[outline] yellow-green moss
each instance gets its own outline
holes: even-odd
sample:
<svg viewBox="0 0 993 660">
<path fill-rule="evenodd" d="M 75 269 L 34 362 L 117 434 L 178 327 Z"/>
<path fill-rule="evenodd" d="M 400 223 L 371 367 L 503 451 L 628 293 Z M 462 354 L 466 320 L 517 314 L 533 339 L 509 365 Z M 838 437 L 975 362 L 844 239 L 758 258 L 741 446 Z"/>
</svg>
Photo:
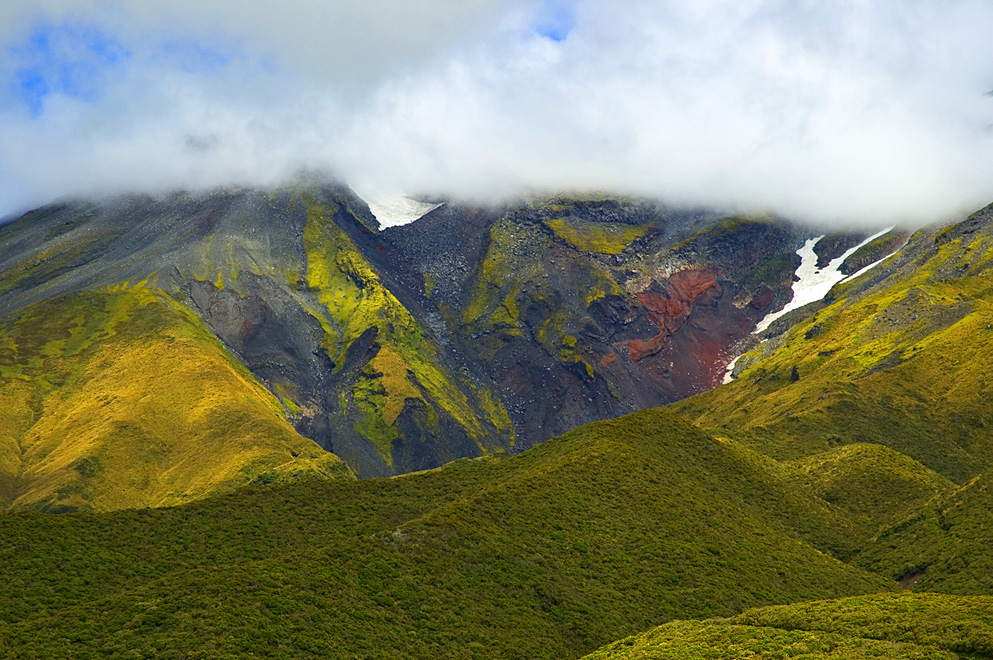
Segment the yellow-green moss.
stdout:
<svg viewBox="0 0 993 660">
<path fill-rule="evenodd" d="M 287 416 L 292 419 L 300 419 L 302 412 L 302 408 L 296 403 L 294 394 L 290 391 L 292 386 L 278 382 L 273 385 L 274 393 L 282 404 L 286 411 Z"/>
<path fill-rule="evenodd" d="M 510 447 L 514 447 L 516 440 L 516 432 L 508 413 L 502 401 L 488 390 L 473 387 L 480 405 L 486 416 L 494 425 L 497 431 L 507 440 Z"/>
<path fill-rule="evenodd" d="M 591 379 L 595 377 L 595 371 L 591 364 L 585 359 L 578 349 L 578 338 L 566 333 L 565 326 L 569 318 L 565 310 L 560 310 L 549 317 L 540 325 L 535 335 L 538 342 L 560 361 L 566 363 L 577 363 L 583 365 L 587 374 Z"/>
<path fill-rule="evenodd" d="M 604 298 L 609 295 L 622 296 L 625 290 L 609 275 L 605 272 L 595 268 L 591 268 L 590 272 L 592 277 L 592 282 L 586 290 L 586 306 L 588 307 L 596 301 Z"/>
<path fill-rule="evenodd" d="M 575 219 L 560 218 L 547 220 L 544 223 L 561 239 L 581 251 L 612 255 L 621 254 L 631 243 L 645 235 L 649 228 L 644 225 L 630 225 L 619 223 L 611 223 L 593 222 Z"/>
<path fill-rule="evenodd" d="M 411 315 L 386 287 L 355 245 L 335 223 L 330 209 L 311 201 L 307 205 L 308 218 L 304 234 L 304 246 L 307 257 L 306 277 L 310 291 L 327 312 L 334 335 L 326 336 L 325 347 L 336 362 L 343 364 L 341 358 L 346 350 L 363 332 L 374 326 L 378 328 L 377 342 L 383 347 L 388 347 L 435 403 L 457 420 L 473 438 L 480 439 L 484 436 L 483 426 L 458 383 L 437 362 L 437 347 L 425 337 L 420 327 Z M 390 434 L 368 425 L 365 429 L 380 438 L 382 446 Z"/>
</svg>

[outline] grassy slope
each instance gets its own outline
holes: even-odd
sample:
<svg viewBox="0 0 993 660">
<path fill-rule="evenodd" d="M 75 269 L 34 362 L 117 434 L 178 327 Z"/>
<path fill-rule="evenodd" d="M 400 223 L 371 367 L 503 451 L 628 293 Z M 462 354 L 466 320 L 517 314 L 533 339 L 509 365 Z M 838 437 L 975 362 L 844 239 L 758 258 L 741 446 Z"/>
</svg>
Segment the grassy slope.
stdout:
<svg viewBox="0 0 993 660">
<path fill-rule="evenodd" d="M 889 446 L 960 484 L 993 465 L 993 449 L 986 423 L 993 420 L 990 391 L 993 380 L 993 336 L 988 323 L 993 313 L 993 275 L 987 269 L 993 257 L 993 233 L 985 224 L 970 233 L 959 228 L 943 235 L 916 238 L 925 248 L 887 279 L 864 292 L 847 295 L 844 286 L 835 290 L 838 301 L 787 331 L 778 350 L 743 372 L 732 384 L 673 405 L 675 409 L 705 427 L 720 427 L 733 437 L 777 459 L 794 459 L 817 454 L 842 444 L 866 442 Z M 790 379 L 795 366 L 799 380 Z"/>
<path fill-rule="evenodd" d="M 923 573 L 913 587 L 919 590 L 932 590 L 956 594 L 993 593 L 993 554 L 989 551 L 993 544 L 993 492 L 993 473 L 987 472 L 957 491 L 931 503 L 900 522 L 879 533 L 855 560 L 858 564 L 895 577 Z"/>
<path fill-rule="evenodd" d="M 100 510 L 177 504 L 241 486 L 257 478 L 268 480 L 306 475 L 352 478 L 341 462 L 295 432 L 283 418 L 281 405 L 245 371 L 192 315 L 151 288 L 140 286 L 66 296 L 31 307 L 0 327 L 0 408 L 8 412 L 0 425 L 0 469 L 4 475 L 1 497 L 4 505 L 62 511 L 93 507 Z"/>
<path fill-rule="evenodd" d="M 813 602 L 751 610 L 731 619 L 675 622 L 611 644 L 588 656 L 588 660 L 638 660 L 688 658 L 786 658 L 856 660 L 864 658 L 919 658 L 938 659 L 964 657 L 993 658 L 993 599 L 986 597 L 963 597 L 943 595 L 879 594 L 840 600 Z"/>
<path fill-rule="evenodd" d="M 813 456 L 783 463 L 784 471 L 788 478 L 845 511 L 853 522 L 873 533 L 885 524 L 893 523 L 918 510 L 938 494 L 951 491 L 955 486 L 952 482 L 910 458 L 882 445 L 861 443 L 836 448 Z"/>
<path fill-rule="evenodd" d="M 758 604 L 885 590 L 892 584 L 838 562 L 785 531 L 791 520 L 813 519 L 808 538 L 828 537 L 815 497 L 787 496 L 769 486 L 780 478 L 767 474 L 729 443 L 716 440 L 663 412 L 644 412 L 581 429 L 515 457 L 493 457 L 400 478 L 333 485 L 317 482 L 246 491 L 175 509 L 52 517 L 18 513 L 0 519 L 0 556 L 4 557 L 0 594 L 0 656 L 90 657 L 129 649 L 162 656 L 213 657 L 257 655 L 272 657 L 575 657 L 619 637 L 672 618 L 727 615 Z"/>
</svg>

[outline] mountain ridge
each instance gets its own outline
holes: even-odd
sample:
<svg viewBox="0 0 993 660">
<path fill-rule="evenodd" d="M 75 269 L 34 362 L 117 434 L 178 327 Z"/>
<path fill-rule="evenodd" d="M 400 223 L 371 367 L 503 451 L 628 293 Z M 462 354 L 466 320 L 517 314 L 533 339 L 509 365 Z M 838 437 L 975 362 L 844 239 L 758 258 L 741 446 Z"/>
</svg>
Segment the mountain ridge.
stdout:
<svg viewBox="0 0 993 660">
<path fill-rule="evenodd" d="M 447 203 L 411 224 L 382 231 L 365 203 L 342 184 L 312 183 L 268 192 L 233 189 L 195 195 L 178 193 L 158 199 L 141 196 L 42 208 L 0 229 L 0 304 L 6 317 L 54 295 L 142 281 L 198 315 L 225 347 L 278 399 L 296 430 L 342 458 L 360 477 L 381 476 L 434 467 L 456 458 L 498 451 L 519 451 L 585 423 L 664 403 L 717 385 L 733 349 L 765 311 L 787 297 L 800 230 L 776 219 L 724 218 L 712 212 L 673 210 L 654 202 L 604 198 L 550 198 L 490 209 Z M 840 236 L 825 249 L 842 250 L 856 238 Z"/>
</svg>

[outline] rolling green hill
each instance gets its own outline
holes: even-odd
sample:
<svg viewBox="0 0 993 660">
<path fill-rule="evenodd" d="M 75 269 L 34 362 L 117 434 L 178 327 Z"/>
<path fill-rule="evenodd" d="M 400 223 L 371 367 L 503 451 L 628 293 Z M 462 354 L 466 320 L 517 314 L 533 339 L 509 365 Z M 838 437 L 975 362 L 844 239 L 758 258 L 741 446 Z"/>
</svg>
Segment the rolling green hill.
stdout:
<svg viewBox="0 0 993 660">
<path fill-rule="evenodd" d="M 915 590 L 962 594 L 993 594 L 993 554 L 989 551 L 993 544 L 993 495 L 991 489 L 993 475 L 988 471 L 960 489 L 932 502 L 882 531 L 866 545 L 854 562 L 882 574 L 905 579 Z"/>
<path fill-rule="evenodd" d="M 55 516 L 25 513 L 0 516 L 0 548 L 4 578 L 0 583 L 0 654 L 6 657 L 99 657 L 127 653 L 182 657 L 577 657 L 607 642 L 673 618 L 730 615 L 756 605 L 895 589 L 895 584 L 846 565 L 808 544 L 831 545 L 840 537 L 832 527 L 844 521 L 818 498 L 798 491 L 729 442 L 715 439 L 664 412 L 648 411 L 582 428 L 523 454 L 457 462 L 439 470 L 385 480 L 353 482 L 308 481 L 244 490 L 176 508 Z M 804 520 L 802 535 L 790 530 Z"/>
<path fill-rule="evenodd" d="M 883 445 L 864 443 L 856 443 L 835 448 L 812 456 L 783 463 L 783 468 L 788 479 L 808 489 L 819 497 L 843 510 L 852 521 L 874 534 L 884 524 L 896 522 L 916 512 L 931 500 L 954 489 L 952 482 L 910 458 Z"/>
<path fill-rule="evenodd" d="M 674 622 L 611 644 L 585 657 L 589 660 L 672 660 L 686 658 L 735 659 L 740 658 L 783 658 L 857 660 L 872 658 L 917 659 L 993 658 L 993 599 L 986 597 L 964 597 L 941 595 L 880 594 L 839 600 L 811 602 L 752 610 L 730 619 Z"/>
</svg>

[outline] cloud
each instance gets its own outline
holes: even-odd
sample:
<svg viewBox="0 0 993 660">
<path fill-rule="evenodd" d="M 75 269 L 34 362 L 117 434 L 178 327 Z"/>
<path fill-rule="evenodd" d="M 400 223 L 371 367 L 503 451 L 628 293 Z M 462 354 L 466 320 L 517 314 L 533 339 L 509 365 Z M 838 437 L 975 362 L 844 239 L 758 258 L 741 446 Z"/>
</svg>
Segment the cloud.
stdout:
<svg viewBox="0 0 993 660">
<path fill-rule="evenodd" d="M 133 1 L 14 0 L 0 8 L 0 91 L 0 204 L 0 213 L 67 194 L 241 183 L 274 184 L 302 167 L 331 170 L 363 190 L 439 193 L 488 199 L 533 190 L 591 188 L 824 221 L 888 223 L 930 221 L 993 201 L 993 97 L 993 45 L 982 32 L 993 20 L 993 7 L 977 0 L 844 2 L 632 0 L 622 5 L 601 0 L 462 0 L 270 3 L 259 0 L 175 0 L 167 11 Z"/>
</svg>

